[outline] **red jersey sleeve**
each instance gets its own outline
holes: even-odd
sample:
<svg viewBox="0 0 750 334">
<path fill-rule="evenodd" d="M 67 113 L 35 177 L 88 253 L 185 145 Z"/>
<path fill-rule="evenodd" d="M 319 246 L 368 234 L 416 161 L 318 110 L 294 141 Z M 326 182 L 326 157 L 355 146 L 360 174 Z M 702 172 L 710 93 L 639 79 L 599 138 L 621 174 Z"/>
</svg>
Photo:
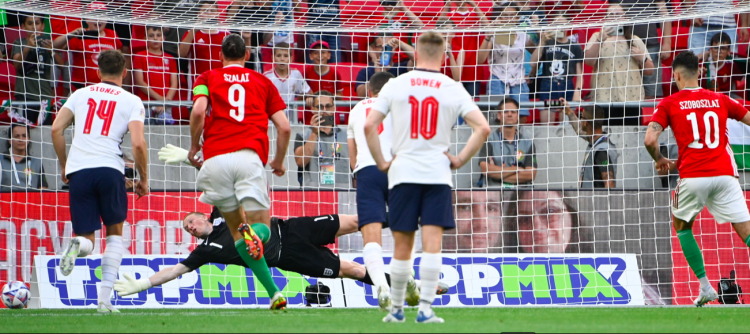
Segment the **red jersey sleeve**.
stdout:
<svg viewBox="0 0 750 334">
<path fill-rule="evenodd" d="M 274 114 L 279 111 L 285 110 L 287 107 L 286 103 L 283 101 L 277 88 L 270 80 L 265 80 L 268 93 L 266 101 L 266 112 L 269 118 Z"/>
<path fill-rule="evenodd" d="M 669 100 L 664 100 L 659 103 L 652 116 L 651 121 L 659 123 L 665 130 L 669 126 L 669 122 L 670 104 Z"/>
<path fill-rule="evenodd" d="M 748 110 L 736 100 L 725 95 L 721 95 L 725 98 L 725 104 L 728 110 L 728 117 L 735 120 L 740 121 L 745 117 L 748 112 Z"/>
<path fill-rule="evenodd" d="M 176 60 L 173 57 L 169 56 L 165 53 L 165 57 L 166 55 L 169 63 L 169 73 L 172 74 L 176 74 L 178 73 L 177 64 Z"/>
<path fill-rule="evenodd" d="M 77 38 L 69 38 L 68 41 L 68 49 L 70 50 L 83 51 L 84 46 L 83 44 L 83 40 L 80 38 L 75 37 Z"/>
<path fill-rule="evenodd" d="M 208 82 L 208 78 L 211 71 L 207 71 L 199 75 L 196 79 L 194 83 L 193 96 L 193 101 L 202 96 L 209 97 Z"/>
</svg>

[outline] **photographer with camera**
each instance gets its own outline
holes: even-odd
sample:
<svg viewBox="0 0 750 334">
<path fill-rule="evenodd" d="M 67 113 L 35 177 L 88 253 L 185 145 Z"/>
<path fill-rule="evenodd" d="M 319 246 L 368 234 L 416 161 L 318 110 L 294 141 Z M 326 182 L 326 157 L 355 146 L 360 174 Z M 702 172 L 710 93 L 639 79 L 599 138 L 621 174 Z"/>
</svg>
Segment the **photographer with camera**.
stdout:
<svg viewBox="0 0 750 334">
<path fill-rule="evenodd" d="M 633 34 L 633 25 L 627 26 L 606 26 L 600 31 L 593 34 L 586 45 L 584 63 L 594 68 L 594 80 L 592 84 L 593 94 L 593 100 L 599 102 L 636 102 L 643 101 L 645 97 L 645 92 L 643 84 L 643 75 L 651 75 L 654 71 L 654 65 L 645 45 L 640 37 Z M 621 125 L 640 125 L 640 119 L 641 111 L 639 107 L 610 107 L 606 114 L 609 119 L 608 126 Z M 620 4 L 610 4 L 607 11 L 607 22 L 618 22 L 624 20 L 625 12 Z"/>
<path fill-rule="evenodd" d="M 44 23 L 41 16 L 29 15 L 19 15 L 20 30 L 27 35 L 14 41 L 11 55 L 12 63 L 16 70 L 15 101 L 34 101 L 51 100 L 54 96 L 54 74 L 53 67 L 54 63 L 62 65 L 63 61 L 59 54 L 52 54 L 52 40 L 50 35 L 44 33 Z M 22 113 L 23 117 L 32 122 L 36 122 L 40 108 L 35 106 L 26 108 L 26 112 Z"/>
<path fill-rule="evenodd" d="M 341 129 L 335 126 L 334 115 L 335 111 L 334 96 L 330 91 L 322 90 L 314 94 L 312 109 L 313 115 L 309 126 L 306 126 L 304 131 L 296 135 L 294 149 L 295 161 L 298 167 L 298 180 L 301 187 L 332 187 L 336 184 L 348 185 L 349 179 L 349 169 L 348 160 L 341 159 L 341 152 L 347 152 L 347 133 L 340 133 Z"/>
</svg>

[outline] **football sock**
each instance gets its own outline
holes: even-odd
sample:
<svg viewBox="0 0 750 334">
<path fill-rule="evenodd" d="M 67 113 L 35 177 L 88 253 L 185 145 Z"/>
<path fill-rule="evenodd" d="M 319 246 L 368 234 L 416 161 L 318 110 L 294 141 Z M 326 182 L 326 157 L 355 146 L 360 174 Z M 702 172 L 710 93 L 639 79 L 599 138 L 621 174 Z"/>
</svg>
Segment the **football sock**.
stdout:
<svg viewBox="0 0 750 334">
<path fill-rule="evenodd" d="M 273 297 L 274 294 L 280 290 L 278 288 L 274 282 L 264 257 L 259 260 L 254 260 L 247 251 L 247 246 L 244 239 L 240 239 L 235 242 L 235 247 L 242 259 L 252 271 L 254 276 L 260 281 L 268 293 L 269 297 Z"/>
<path fill-rule="evenodd" d="M 398 260 L 394 258 L 391 262 L 391 297 L 393 310 L 403 308 L 405 300 L 406 288 L 409 278 L 412 274 L 411 260 Z"/>
<path fill-rule="evenodd" d="M 266 225 L 262 223 L 256 223 L 252 225 L 251 226 L 251 227 L 256 234 L 261 240 L 264 243 L 268 242 L 271 233 L 270 228 Z"/>
<path fill-rule="evenodd" d="M 119 269 L 123 255 L 124 249 L 122 236 L 114 235 L 106 236 L 106 244 L 101 263 L 101 283 L 98 297 L 98 301 L 107 304 L 111 304 L 110 300 L 114 284 L 117 279 Z"/>
<path fill-rule="evenodd" d="M 682 251 L 690 267 L 698 279 L 705 278 L 706 274 L 705 271 L 703 258 L 699 247 L 694 237 L 692 230 L 682 230 L 676 232 L 681 245 Z"/>
<path fill-rule="evenodd" d="M 90 254 L 93 250 L 94 245 L 93 244 L 89 239 L 82 237 L 75 237 L 79 242 L 79 248 L 78 257 L 84 257 Z"/>
<path fill-rule="evenodd" d="M 710 283 L 708 280 L 707 276 L 704 276 L 700 278 L 699 281 L 701 285 L 701 289 L 705 290 L 707 291 L 710 287 L 711 289 Z"/>
<path fill-rule="evenodd" d="M 420 266 L 420 273 L 421 285 L 419 310 L 423 312 L 425 316 L 432 316 L 432 311 L 431 306 L 436 296 L 436 292 L 442 264 L 442 257 L 440 253 L 423 253 L 422 256 Z"/>
<path fill-rule="evenodd" d="M 750 247 L 750 234 L 745 240 L 745 244 Z"/>
<path fill-rule="evenodd" d="M 375 286 L 389 286 L 385 276 L 384 267 L 384 262 L 382 256 L 382 246 L 375 242 L 370 242 L 363 247 L 363 254 L 365 266 Z"/>
<path fill-rule="evenodd" d="M 366 284 L 376 286 L 371 278 L 370 274 L 366 271 L 365 277 L 356 280 Z M 390 287 L 391 281 L 390 275 L 387 273 L 384 274 L 386 280 L 387 286 Z M 417 283 L 419 286 L 419 281 L 415 280 Z"/>
</svg>

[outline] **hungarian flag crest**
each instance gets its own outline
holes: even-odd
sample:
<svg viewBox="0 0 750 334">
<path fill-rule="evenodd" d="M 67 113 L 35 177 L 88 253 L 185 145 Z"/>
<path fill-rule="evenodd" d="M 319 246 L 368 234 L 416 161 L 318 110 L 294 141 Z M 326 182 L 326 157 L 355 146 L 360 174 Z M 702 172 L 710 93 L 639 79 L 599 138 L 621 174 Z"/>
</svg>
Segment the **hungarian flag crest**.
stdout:
<svg viewBox="0 0 750 334">
<path fill-rule="evenodd" d="M 728 140 L 734 153 L 736 163 L 739 170 L 750 168 L 750 126 L 744 124 L 740 122 L 729 119 L 727 123 Z"/>
</svg>

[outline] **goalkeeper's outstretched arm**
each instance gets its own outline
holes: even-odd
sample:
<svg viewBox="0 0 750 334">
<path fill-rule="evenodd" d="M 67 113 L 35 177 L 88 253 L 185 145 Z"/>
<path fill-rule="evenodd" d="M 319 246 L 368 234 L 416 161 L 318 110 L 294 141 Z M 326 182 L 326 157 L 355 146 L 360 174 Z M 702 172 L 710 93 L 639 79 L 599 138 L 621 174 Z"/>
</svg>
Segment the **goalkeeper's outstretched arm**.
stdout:
<svg viewBox="0 0 750 334">
<path fill-rule="evenodd" d="M 117 280 L 115 283 L 114 288 L 120 296 L 126 296 L 146 290 L 154 286 L 159 286 L 175 279 L 184 274 L 188 273 L 190 269 L 179 262 L 177 265 L 164 269 L 149 278 L 144 278 L 137 280 L 128 274 L 124 274 L 125 280 Z"/>
</svg>

